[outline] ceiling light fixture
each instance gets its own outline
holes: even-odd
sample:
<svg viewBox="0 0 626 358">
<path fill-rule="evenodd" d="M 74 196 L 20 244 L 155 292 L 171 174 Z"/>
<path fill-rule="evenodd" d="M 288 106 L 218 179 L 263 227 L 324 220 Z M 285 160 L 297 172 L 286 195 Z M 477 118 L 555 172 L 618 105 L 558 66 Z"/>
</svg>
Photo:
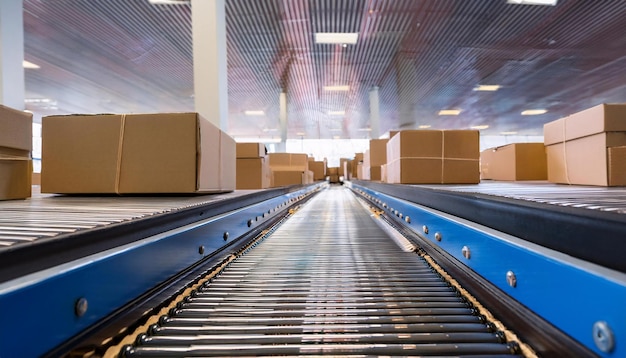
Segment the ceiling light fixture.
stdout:
<svg viewBox="0 0 626 358">
<path fill-rule="evenodd" d="M 39 69 L 40 67 L 40 66 L 34 63 L 24 60 L 23 61 L 23 68 L 28 69 Z"/>
<path fill-rule="evenodd" d="M 489 128 L 489 125 L 475 125 L 477 126 L 472 126 L 470 127 L 471 129 L 480 130 Z"/>
<path fill-rule="evenodd" d="M 446 110 L 440 110 L 438 113 L 438 115 L 459 115 L 461 112 L 461 110 L 455 109 L 450 109 Z"/>
<path fill-rule="evenodd" d="M 545 109 L 529 109 L 521 112 L 521 115 L 539 115 L 547 113 L 547 110 Z"/>
<path fill-rule="evenodd" d="M 299 136 L 304 136 L 307 134 L 304 132 L 297 132 L 296 135 Z"/>
<path fill-rule="evenodd" d="M 505 131 L 507 132 L 502 132 L 499 134 L 504 135 L 513 135 L 518 133 L 515 131 Z"/>
<path fill-rule="evenodd" d="M 358 39 L 358 33 L 315 33 L 315 43 L 322 44 L 356 44 Z"/>
<path fill-rule="evenodd" d="M 431 125 L 419 125 L 418 128 L 421 129 L 426 129 L 431 127 Z"/>
<path fill-rule="evenodd" d="M 372 131 L 372 129 L 370 128 L 359 128 L 358 131 Z"/>
<path fill-rule="evenodd" d="M 244 114 L 248 116 L 261 116 L 265 115 L 264 111 L 262 110 L 248 110 L 244 111 Z"/>
<path fill-rule="evenodd" d="M 330 111 L 329 110 L 328 115 L 335 116 L 340 116 L 345 115 L 345 111 L 341 110 L 339 111 Z"/>
<path fill-rule="evenodd" d="M 509 4 L 526 5 L 539 5 L 554 6 L 556 5 L 558 0 L 507 0 L 508 5 Z"/>
<path fill-rule="evenodd" d="M 324 86 L 323 89 L 325 91 L 348 91 L 350 90 L 350 86 L 348 85 L 334 85 L 330 86 Z"/>
<path fill-rule="evenodd" d="M 335 140 L 342 138 L 340 136 L 336 135 L 332 137 L 334 138 L 332 139 L 336 139 Z"/>
<path fill-rule="evenodd" d="M 497 91 L 499 88 L 500 90 L 500 85 L 478 85 L 472 90 L 477 91 Z"/>
</svg>

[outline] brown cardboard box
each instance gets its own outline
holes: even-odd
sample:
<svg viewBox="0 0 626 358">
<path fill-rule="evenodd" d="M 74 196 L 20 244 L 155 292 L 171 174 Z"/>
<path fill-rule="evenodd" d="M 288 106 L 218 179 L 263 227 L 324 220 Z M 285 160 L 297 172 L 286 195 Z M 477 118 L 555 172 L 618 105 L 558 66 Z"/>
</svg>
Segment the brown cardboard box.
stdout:
<svg viewBox="0 0 626 358">
<path fill-rule="evenodd" d="M 314 183 L 314 175 L 313 171 L 308 170 L 303 172 L 303 184 L 310 184 Z"/>
<path fill-rule="evenodd" d="M 370 179 L 368 180 L 377 181 L 381 181 L 382 179 L 382 172 L 381 166 L 373 166 L 371 167 L 370 168 Z"/>
<path fill-rule="evenodd" d="M 339 183 L 339 175 L 337 174 L 331 174 L 333 175 L 329 175 L 329 182 L 332 183 Z"/>
<path fill-rule="evenodd" d="M 381 165 L 387 163 L 387 156 L 386 151 L 388 139 L 371 139 L 369 143 L 369 166 L 373 167 Z"/>
<path fill-rule="evenodd" d="M 355 156 L 353 162 L 352 160 L 351 173 L 352 178 L 354 178 L 358 179 L 358 164 L 363 162 L 363 153 L 355 153 Z"/>
<path fill-rule="evenodd" d="M 356 178 L 359 180 L 363 180 L 364 176 L 364 167 L 363 162 L 361 162 L 357 164 L 357 173 Z"/>
<path fill-rule="evenodd" d="M 236 158 L 236 189 L 240 190 L 245 189 L 264 189 L 270 187 L 271 175 L 271 171 L 266 158 L 262 157 L 258 158 Z"/>
<path fill-rule="evenodd" d="M 13 109 L 0 104 L 0 154 L 30 158 L 30 153 L 32 150 L 33 133 L 32 120 L 33 115 L 30 113 Z"/>
<path fill-rule="evenodd" d="M 432 130 L 407 130 L 399 133 L 389 140 L 387 147 L 387 182 L 392 183 L 416 184 L 459 183 L 457 184 L 478 183 L 480 179 L 479 158 L 479 132 L 472 130 L 448 130 L 444 131 Z"/>
<path fill-rule="evenodd" d="M 269 163 L 270 167 L 274 170 L 297 170 L 304 171 L 309 170 L 308 163 L 309 163 L 307 154 L 287 153 L 269 153 Z"/>
<path fill-rule="evenodd" d="M 481 153 L 481 175 L 484 180 L 486 175 L 489 179 L 499 180 L 519 181 L 522 180 L 547 180 L 547 167 L 545 147 L 542 143 L 514 143 L 505 146 L 487 149 Z"/>
<path fill-rule="evenodd" d="M 346 162 L 350 159 L 344 158 L 340 158 L 340 163 L 338 168 L 339 172 L 338 171 L 339 176 L 341 176 L 345 177 L 347 173 L 346 168 L 347 170 L 347 167 Z"/>
<path fill-rule="evenodd" d="M 4 155 L 0 155 L 0 200 L 23 199 L 27 198 L 31 196 L 32 161 L 28 158 L 22 157 L 12 157 Z"/>
<path fill-rule="evenodd" d="M 326 176 L 326 162 L 322 161 L 309 161 L 309 168 L 313 173 L 314 180 L 325 180 Z"/>
<path fill-rule="evenodd" d="M 548 166 L 548 181 L 567 184 L 610 186 L 619 186 L 626 185 L 626 172 L 621 172 L 618 163 L 624 160 L 619 157 L 623 152 L 619 149 L 611 151 L 612 147 L 626 146 L 626 104 L 602 104 L 544 125 L 544 143 L 546 147 Z"/>
<path fill-rule="evenodd" d="M 237 158 L 253 158 L 266 157 L 267 153 L 265 145 L 262 143 L 236 143 Z"/>
<path fill-rule="evenodd" d="M 129 193 L 202 193 L 231 191 L 235 189 L 235 171 L 236 145 L 233 139 L 196 113 L 164 113 L 158 114 L 100 115 L 76 115 L 44 117 L 42 121 L 42 193 Z"/>
<path fill-rule="evenodd" d="M 387 177 L 387 165 L 385 164 L 386 165 L 381 165 L 381 181 L 384 182 L 388 182 Z"/>
<path fill-rule="evenodd" d="M 293 185 L 300 185 L 305 183 L 306 179 L 304 171 L 288 170 L 283 170 L 273 171 L 272 169 L 272 174 L 271 187 L 279 187 Z"/>
<path fill-rule="evenodd" d="M 327 170 L 327 175 L 338 175 L 339 172 L 338 167 L 328 167 Z"/>
</svg>

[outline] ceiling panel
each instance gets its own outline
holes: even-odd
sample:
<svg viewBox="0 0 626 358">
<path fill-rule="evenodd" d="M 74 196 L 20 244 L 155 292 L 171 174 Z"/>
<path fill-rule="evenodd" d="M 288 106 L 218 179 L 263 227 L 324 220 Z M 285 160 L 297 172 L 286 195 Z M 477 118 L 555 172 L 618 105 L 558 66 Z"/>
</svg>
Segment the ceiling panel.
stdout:
<svg viewBox="0 0 626 358">
<path fill-rule="evenodd" d="M 288 102 L 288 138 L 366 138 L 371 135 L 369 92 L 378 87 L 380 102 L 380 131 L 404 128 L 467 128 L 478 125 L 490 126 L 481 132 L 490 135 L 514 131 L 521 135 L 542 135 L 542 124 L 602 102 L 626 102 L 626 0 L 560 0 L 556 6 L 512 5 L 503 0 L 226 0 L 229 101 L 229 133 L 236 136 L 278 136 L 279 93 L 286 91 Z M 193 111 L 191 5 L 184 1 L 177 5 L 154 5 L 145 0 L 24 0 L 25 58 L 42 68 L 26 70 L 27 107 L 38 115 L 74 113 Z M 314 32 L 356 32 L 360 35 L 356 45 L 315 44 Z M 350 85 L 349 92 L 324 92 L 324 85 Z M 545 108 L 549 112 L 536 116 L 521 116 L 522 109 Z M 473 91 L 478 84 L 501 85 L 497 92 Z M 461 109 L 459 116 L 438 116 L 440 109 Z M 245 116 L 245 110 L 263 110 L 263 116 Z"/>
</svg>

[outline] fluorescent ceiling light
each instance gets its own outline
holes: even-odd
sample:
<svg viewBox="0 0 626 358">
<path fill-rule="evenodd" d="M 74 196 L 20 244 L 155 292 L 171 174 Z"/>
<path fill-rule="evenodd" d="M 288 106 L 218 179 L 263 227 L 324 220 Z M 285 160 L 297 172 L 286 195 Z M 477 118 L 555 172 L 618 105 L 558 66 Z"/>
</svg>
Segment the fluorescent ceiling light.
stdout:
<svg viewBox="0 0 626 358">
<path fill-rule="evenodd" d="M 422 129 L 426 129 L 431 127 L 431 125 L 419 125 L 418 128 Z"/>
<path fill-rule="evenodd" d="M 329 110 L 328 115 L 332 115 L 339 116 L 345 115 L 345 111 L 341 110 L 339 111 L 330 111 Z"/>
<path fill-rule="evenodd" d="M 319 44 L 356 44 L 358 37 L 358 33 L 315 33 L 315 42 Z"/>
<path fill-rule="evenodd" d="M 471 129 L 480 130 L 489 128 L 489 125 L 476 125 L 478 126 L 474 126 L 470 127 Z"/>
<path fill-rule="evenodd" d="M 558 0 L 507 0 L 507 3 L 511 4 L 526 5 L 542 5 L 555 6 Z"/>
<path fill-rule="evenodd" d="M 26 103 L 40 104 L 41 103 L 51 103 L 53 102 L 52 99 L 48 98 L 27 98 L 23 101 Z"/>
<path fill-rule="evenodd" d="M 440 110 L 438 113 L 438 115 L 459 115 L 461 112 L 461 110 L 455 109 L 451 109 L 447 110 Z"/>
<path fill-rule="evenodd" d="M 299 136 L 303 136 L 307 134 L 304 132 L 297 132 L 296 135 Z"/>
<path fill-rule="evenodd" d="M 517 134 L 517 132 L 515 131 L 508 131 L 506 132 L 502 132 L 499 134 L 504 135 L 510 135 Z"/>
<path fill-rule="evenodd" d="M 265 128 L 264 127 L 263 132 L 273 132 L 279 130 L 276 128 Z"/>
<path fill-rule="evenodd" d="M 244 114 L 248 116 L 261 116 L 265 115 L 264 111 L 262 110 L 248 110 L 244 111 Z"/>
<path fill-rule="evenodd" d="M 500 85 L 478 85 L 472 90 L 477 91 L 497 91 L 499 88 L 500 90 Z"/>
<path fill-rule="evenodd" d="M 39 69 L 40 67 L 40 66 L 28 61 L 24 60 L 23 61 L 23 68 L 30 69 Z"/>
<path fill-rule="evenodd" d="M 325 91 L 348 91 L 350 90 L 350 86 L 348 85 L 335 85 L 331 86 L 324 86 L 323 89 Z"/>
<path fill-rule="evenodd" d="M 148 0 L 149 3 L 155 5 L 181 5 L 188 4 L 191 2 L 188 0 Z"/>
<path fill-rule="evenodd" d="M 545 109 L 528 109 L 530 110 L 525 110 L 521 112 L 521 115 L 539 115 L 544 114 L 548 111 Z"/>
<path fill-rule="evenodd" d="M 372 131 L 372 129 L 370 128 L 359 128 L 358 131 Z"/>
<path fill-rule="evenodd" d="M 340 139 L 341 137 L 337 135 L 333 136 L 333 139 Z"/>
</svg>

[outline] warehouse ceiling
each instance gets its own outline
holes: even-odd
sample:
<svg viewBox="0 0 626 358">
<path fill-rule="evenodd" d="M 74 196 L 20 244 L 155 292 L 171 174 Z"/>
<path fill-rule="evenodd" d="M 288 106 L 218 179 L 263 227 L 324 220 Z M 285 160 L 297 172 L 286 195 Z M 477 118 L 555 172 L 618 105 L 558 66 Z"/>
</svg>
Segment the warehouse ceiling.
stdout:
<svg viewBox="0 0 626 358">
<path fill-rule="evenodd" d="M 503 0 L 226 0 L 227 30 L 229 121 L 228 131 L 232 136 L 259 137 L 279 137 L 279 94 L 284 89 L 288 99 L 288 138 L 370 138 L 370 92 L 377 87 L 380 104 L 380 131 L 410 128 L 454 129 L 477 127 L 484 134 L 542 135 L 542 124 L 603 102 L 626 102 L 626 0 L 559 0 L 556 6 L 510 4 Z M 153 4 L 146 0 L 24 0 L 25 59 L 40 67 L 26 70 L 26 108 L 40 115 L 76 113 L 192 111 L 194 105 L 191 30 L 191 5 L 183 0 L 173 5 Z M 316 44 L 315 33 L 358 33 L 357 44 Z M 329 91 L 325 86 L 350 86 L 348 91 Z M 496 91 L 478 91 L 480 85 L 500 86 Z M 540 115 L 522 115 L 523 110 L 546 110 Z M 459 115 L 439 115 L 439 110 L 457 110 Z M 262 115 L 246 115 L 246 111 L 263 111 Z"/>
</svg>

